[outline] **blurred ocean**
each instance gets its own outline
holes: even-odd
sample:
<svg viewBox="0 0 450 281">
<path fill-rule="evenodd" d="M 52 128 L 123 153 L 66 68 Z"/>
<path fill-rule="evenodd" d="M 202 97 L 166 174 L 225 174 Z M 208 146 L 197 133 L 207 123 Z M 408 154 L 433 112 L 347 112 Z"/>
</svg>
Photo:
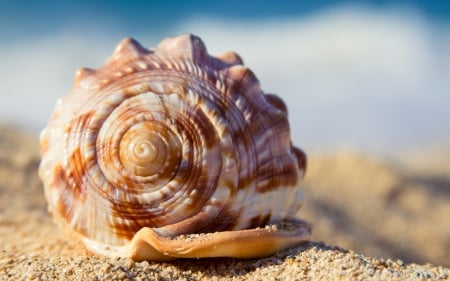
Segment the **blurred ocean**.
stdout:
<svg viewBox="0 0 450 281">
<path fill-rule="evenodd" d="M 87 2 L 49 1 L 1 1 L 0 9 L 0 123 L 16 124 L 31 130 L 37 135 L 49 118 L 57 99 L 69 92 L 76 69 L 82 66 L 94 68 L 100 67 L 123 37 L 132 36 L 147 47 L 155 46 L 162 38 L 182 33 L 191 33 L 201 36 L 212 55 L 232 49 L 239 53 L 261 81 L 263 90 L 280 95 L 288 104 L 294 142 L 307 150 L 326 150 L 344 147 L 388 154 L 397 150 L 437 142 L 450 142 L 450 1 L 372 1 L 364 2 L 343 1 L 339 5 L 332 1 L 318 1 L 308 4 L 292 1 L 255 5 L 232 1 L 201 1 L 195 2 L 169 1 L 158 3 L 135 4 L 131 1 L 93 1 Z"/>
</svg>

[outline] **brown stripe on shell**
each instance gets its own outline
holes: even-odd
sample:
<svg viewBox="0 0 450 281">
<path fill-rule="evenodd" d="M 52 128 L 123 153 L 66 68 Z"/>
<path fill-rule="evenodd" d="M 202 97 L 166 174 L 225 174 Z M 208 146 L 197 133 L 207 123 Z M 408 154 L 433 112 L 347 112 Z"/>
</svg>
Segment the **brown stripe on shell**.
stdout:
<svg viewBox="0 0 450 281">
<path fill-rule="evenodd" d="M 254 73 L 250 69 L 245 66 L 241 65 L 235 65 L 228 69 L 228 73 L 233 77 L 234 82 L 234 86 L 241 90 L 246 97 L 250 98 L 254 97 L 261 98 L 262 96 L 258 97 L 257 95 L 259 95 L 262 93 L 259 86 L 259 82 Z"/>
<path fill-rule="evenodd" d="M 303 172 L 303 176 L 305 172 L 306 174 L 307 164 L 307 157 L 304 151 L 299 148 L 295 146 L 292 146 L 292 151 L 294 154 L 296 156 L 299 169 Z"/>
<path fill-rule="evenodd" d="M 80 144 L 83 143 L 83 139 L 86 135 L 82 133 L 85 132 L 91 122 L 92 119 L 95 115 L 95 111 L 90 111 L 71 121 L 70 126 L 66 127 L 67 132 L 66 147 L 75 147 L 68 157 L 69 179 L 70 179 L 68 185 L 72 186 L 73 191 L 75 196 L 82 198 L 86 197 L 85 190 L 86 187 L 85 182 L 85 178 L 92 164 L 94 163 L 95 159 L 87 159 L 82 155 Z"/>
<path fill-rule="evenodd" d="M 274 190 L 281 187 L 288 188 L 297 188 L 296 184 L 298 183 L 298 171 L 294 161 L 287 156 L 283 157 L 277 157 L 273 159 L 271 164 L 260 167 L 257 180 L 258 184 L 256 190 L 258 192 L 262 193 Z"/>
<path fill-rule="evenodd" d="M 131 240 L 137 231 L 138 231 L 144 227 L 150 227 L 152 228 L 156 226 L 145 222 L 143 223 L 142 224 L 140 220 L 136 220 L 130 219 L 123 222 L 121 222 L 115 221 L 111 226 L 114 236 L 127 240 Z"/>
<path fill-rule="evenodd" d="M 210 233 L 220 231 L 233 230 L 240 220 L 241 213 L 238 211 L 231 212 L 229 204 L 224 207 L 222 212 L 218 214 L 218 216 L 211 220 L 210 218 L 208 223 L 203 225 L 204 226 L 199 228 L 194 232 L 199 233 Z"/>
<path fill-rule="evenodd" d="M 69 137 L 68 141 L 70 142 L 75 141 L 79 141 L 79 138 L 84 136 L 83 132 L 85 132 L 92 119 L 96 114 L 96 110 L 93 110 L 82 114 L 78 116 L 69 123 L 65 130 Z"/>
<path fill-rule="evenodd" d="M 251 112 L 254 108 L 253 102 L 244 93 L 246 90 L 241 81 L 228 81 L 227 95 L 222 96 L 225 100 L 224 104 L 228 104 L 231 106 L 225 111 L 224 109 L 224 115 L 228 122 L 228 130 L 234 143 L 235 143 L 236 149 L 235 150 L 240 160 L 237 164 L 242 167 L 244 165 L 248 169 L 248 174 L 239 176 L 238 189 L 248 188 L 254 181 L 256 168 L 248 163 L 256 163 L 255 153 L 256 153 L 253 139 L 252 130 L 249 123 L 245 119 L 242 112 Z M 245 156 L 246 162 L 242 161 L 244 160 L 243 156 Z M 239 166 L 238 170 L 243 170 Z M 238 98 L 240 105 L 237 104 Z"/>
<path fill-rule="evenodd" d="M 274 94 L 265 94 L 265 97 L 268 102 L 273 106 L 278 109 L 282 111 L 287 115 L 288 111 L 287 112 L 287 107 L 283 100 L 278 96 Z"/>
<path fill-rule="evenodd" d="M 235 131 L 236 142 L 246 147 L 245 151 L 250 151 L 254 147 L 253 138 L 257 137 L 261 138 L 266 136 L 265 147 L 271 147 L 267 158 L 257 160 L 255 173 L 249 173 L 245 176 L 240 178 L 240 188 L 248 188 L 255 183 L 258 191 L 262 193 L 286 186 L 295 187 L 298 181 L 296 164 L 291 157 L 287 154 L 290 151 L 283 151 L 280 155 L 274 148 L 282 147 L 286 143 L 290 143 L 289 139 L 285 140 L 284 138 L 289 136 L 289 128 L 285 112 L 282 107 L 283 103 L 279 103 L 280 111 L 275 111 L 271 108 L 266 108 L 263 112 L 254 101 L 247 100 L 245 104 L 248 111 L 253 112 L 252 120 L 246 123 L 246 127 L 241 127 L 242 131 Z M 257 135 L 263 132 L 268 130 L 272 130 L 271 134 Z"/>
<path fill-rule="evenodd" d="M 268 215 L 257 215 L 250 219 L 248 228 L 253 228 L 266 226 L 269 222 L 271 217 L 271 214 L 266 214 Z"/>
<path fill-rule="evenodd" d="M 78 199 L 84 199 L 86 196 L 85 184 L 84 180 L 86 175 L 89 168 L 87 161 L 82 157 L 81 153 L 80 148 L 76 148 L 72 153 L 69 158 L 70 168 L 70 182 L 67 184 L 71 186 L 72 194 Z"/>
<path fill-rule="evenodd" d="M 76 211 L 75 206 L 76 206 L 75 202 L 83 205 L 85 201 L 85 197 L 82 193 L 79 187 L 69 184 L 65 171 L 61 165 L 54 166 L 53 175 L 53 187 L 58 189 L 59 196 L 58 196 L 55 207 L 57 209 L 51 211 L 53 215 L 57 217 L 62 217 L 66 221 L 72 221 L 73 216 Z M 88 234 L 84 228 L 80 229 L 77 229 L 77 231 L 84 235 Z"/>
<path fill-rule="evenodd" d="M 214 127 L 214 124 L 211 124 L 211 120 L 206 115 L 200 108 L 197 108 L 194 113 L 194 118 L 195 118 L 194 122 L 198 125 L 198 129 L 200 129 L 200 132 L 193 132 L 194 134 L 199 133 L 197 134 L 203 136 L 204 144 L 207 149 L 211 149 L 215 146 L 216 146 L 218 142 L 217 138 L 217 134 Z"/>
<path fill-rule="evenodd" d="M 211 215 L 202 211 L 192 216 L 187 218 L 182 221 L 167 225 L 163 227 L 153 229 L 158 233 L 163 236 L 169 237 L 173 237 L 179 235 L 186 234 L 201 233 L 205 233 L 218 231 L 222 230 L 220 228 L 222 226 L 221 221 L 211 220 Z"/>
</svg>

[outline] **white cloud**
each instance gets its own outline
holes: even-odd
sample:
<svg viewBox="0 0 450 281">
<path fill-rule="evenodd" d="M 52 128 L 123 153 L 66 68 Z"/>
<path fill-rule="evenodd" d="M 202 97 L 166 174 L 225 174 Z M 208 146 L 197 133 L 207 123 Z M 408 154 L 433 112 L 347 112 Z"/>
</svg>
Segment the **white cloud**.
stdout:
<svg viewBox="0 0 450 281">
<path fill-rule="evenodd" d="M 373 150 L 387 150 L 389 145 L 394 149 L 407 144 L 416 145 L 421 142 L 450 136 L 450 116 L 447 112 L 450 107 L 450 78 L 450 32 L 437 32 L 435 27 L 416 14 L 409 12 L 390 11 L 378 12 L 367 10 L 347 8 L 328 11 L 302 19 L 259 23 L 228 23 L 202 19 L 183 24 L 182 30 L 198 33 L 207 43 L 211 52 L 220 52 L 234 46 L 260 79 L 265 90 L 278 93 L 289 103 L 294 139 L 310 148 L 345 146 L 356 146 Z"/>
<path fill-rule="evenodd" d="M 201 36 L 211 53 L 215 54 L 231 49 L 237 51 L 254 71 L 261 82 L 264 90 L 277 93 L 288 102 L 294 140 L 308 149 L 348 145 L 375 150 L 388 150 L 390 146 L 431 140 L 435 138 L 450 137 L 450 116 L 447 112 L 450 107 L 450 33 L 448 28 L 437 29 L 416 15 L 346 8 L 324 12 L 304 18 L 258 22 L 226 22 L 213 19 L 193 19 L 179 25 L 172 33 L 190 32 Z M 74 34 L 69 32 L 42 38 L 25 40 L 1 47 L 0 58 L 0 118 L 15 121 L 37 130 L 46 124 L 57 98 L 69 92 L 75 71 L 79 66 L 99 67 L 111 53 L 119 39 L 112 36 Z M 157 42 L 147 37 L 137 39 L 147 46 L 154 46 Z"/>
</svg>

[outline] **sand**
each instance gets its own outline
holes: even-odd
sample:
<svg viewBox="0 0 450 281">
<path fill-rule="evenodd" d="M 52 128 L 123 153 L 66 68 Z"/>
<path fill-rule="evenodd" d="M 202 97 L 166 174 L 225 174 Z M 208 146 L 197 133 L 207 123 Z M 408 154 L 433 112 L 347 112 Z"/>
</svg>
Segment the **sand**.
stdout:
<svg viewBox="0 0 450 281">
<path fill-rule="evenodd" d="M 126 259 L 110 259 L 89 254 L 78 243 L 71 241 L 56 227 L 47 211 L 41 184 L 37 176 L 37 168 L 39 161 L 39 149 L 37 138 L 14 129 L 0 127 L 0 280 L 337 280 L 449 280 L 450 276 L 450 183 L 450 163 L 427 164 L 431 171 L 419 169 L 420 165 L 413 161 L 414 165 L 410 166 L 400 162 L 380 160 L 350 151 L 309 155 L 309 166 L 303 186 L 305 197 L 305 205 L 301 212 L 303 217 L 315 225 L 311 242 L 278 253 L 268 258 L 244 260 L 222 258 L 197 260 L 178 260 L 170 263 L 136 262 Z"/>
</svg>

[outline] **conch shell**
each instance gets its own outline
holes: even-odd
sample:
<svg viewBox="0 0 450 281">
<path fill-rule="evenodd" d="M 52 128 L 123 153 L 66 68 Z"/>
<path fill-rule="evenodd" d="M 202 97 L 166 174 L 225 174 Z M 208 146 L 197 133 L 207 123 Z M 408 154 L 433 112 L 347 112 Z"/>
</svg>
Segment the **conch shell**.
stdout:
<svg viewBox="0 0 450 281">
<path fill-rule="evenodd" d="M 183 35 L 163 40 L 154 50 L 148 50 L 132 39 L 124 39 L 104 66 L 97 70 L 82 68 L 77 71 L 72 92 L 58 101 L 48 126 L 41 132 L 41 150 L 42 158 L 39 173 L 45 187 L 45 196 L 55 221 L 75 238 L 81 240 L 90 251 L 107 256 L 129 257 L 135 260 L 168 260 L 176 258 L 226 257 L 247 258 L 266 256 L 300 243 L 309 237 L 311 227 L 296 216 L 303 202 L 299 184 L 305 170 L 306 160 L 304 153 L 291 144 L 286 106 L 278 96 L 263 93 L 255 76 L 243 63 L 237 54 L 229 52 L 217 57 L 210 56 L 200 38 L 192 35 Z"/>
</svg>

